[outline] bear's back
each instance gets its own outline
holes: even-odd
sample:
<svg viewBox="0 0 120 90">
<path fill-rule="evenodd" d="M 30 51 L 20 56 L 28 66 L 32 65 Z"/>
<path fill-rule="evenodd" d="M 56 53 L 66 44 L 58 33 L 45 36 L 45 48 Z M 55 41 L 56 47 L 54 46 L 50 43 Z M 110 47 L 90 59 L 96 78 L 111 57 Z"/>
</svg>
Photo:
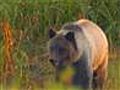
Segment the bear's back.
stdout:
<svg viewBox="0 0 120 90">
<path fill-rule="evenodd" d="M 62 28 L 58 33 L 59 34 L 65 35 L 69 32 L 74 32 L 75 34 L 75 38 L 77 46 L 79 53 L 78 57 L 77 58 L 76 56 L 76 61 L 79 56 L 80 57 L 81 54 L 82 56 L 83 49 L 87 49 L 87 52 L 90 52 L 91 55 L 89 57 L 91 61 L 92 59 L 93 69 L 96 70 L 100 64 L 104 62 L 103 60 L 104 56 L 108 54 L 108 44 L 107 39 L 104 33 L 99 26 L 98 26 L 94 23 L 90 21 L 85 19 L 81 19 L 81 20 L 71 23 L 69 23 L 65 24 Z"/>
<path fill-rule="evenodd" d="M 82 19 L 83 20 L 79 20 L 79 21 L 75 23 L 78 24 L 80 26 L 85 36 L 88 40 L 92 51 L 92 59 L 94 63 L 93 64 L 94 71 L 96 69 L 98 65 L 102 63 L 103 61 L 102 60 L 104 59 L 102 59 L 104 56 L 105 55 L 108 53 L 108 44 L 107 39 L 105 35 L 101 29 L 94 23 L 88 20 Z"/>
</svg>

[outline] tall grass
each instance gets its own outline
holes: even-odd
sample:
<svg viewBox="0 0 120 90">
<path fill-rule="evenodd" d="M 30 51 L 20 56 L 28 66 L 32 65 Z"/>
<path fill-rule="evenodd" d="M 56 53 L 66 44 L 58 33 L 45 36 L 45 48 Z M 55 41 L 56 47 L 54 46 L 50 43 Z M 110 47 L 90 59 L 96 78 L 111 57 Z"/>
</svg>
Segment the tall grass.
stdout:
<svg viewBox="0 0 120 90">
<path fill-rule="evenodd" d="M 119 22 L 120 24 L 120 17 L 119 19 L 120 13 L 120 0 L 111 0 L 113 1 L 107 0 L 4 0 L 0 0 L 0 72 L 2 72 L 2 69 L 4 61 L 3 57 L 4 45 L 2 29 L 1 24 L 4 20 L 8 21 L 13 29 L 12 31 L 14 39 L 14 43 L 15 43 L 13 52 L 12 53 L 15 61 L 17 73 L 15 74 L 16 76 L 13 81 L 17 82 L 16 86 L 20 87 L 21 84 L 25 86 L 27 86 L 29 82 L 29 76 L 33 78 L 34 76 L 36 77 L 40 75 L 45 76 L 44 78 L 45 78 L 49 77 L 51 73 L 53 75 L 52 78 L 54 77 L 53 71 L 54 72 L 53 68 L 49 62 L 48 61 L 46 65 L 46 57 L 45 59 L 41 59 L 41 55 L 48 49 L 46 47 L 48 39 L 47 34 L 49 28 L 53 27 L 56 31 L 59 30 L 64 23 L 69 22 L 75 21 L 82 18 L 86 18 L 91 20 L 98 24 L 104 31 L 106 34 L 108 38 L 110 44 L 110 48 L 115 47 L 120 47 L 120 27 Z M 108 88 L 112 90 L 112 89 L 116 90 L 120 88 L 119 85 L 120 82 L 116 79 L 120 79 L 120 75 L 115 72 L 119 72 L 120 58 L 116 58 L 119 59 L 111 62 L 110 61 L 109 71 L 109 75 L 110 81 L 106 86 L 106 90 L 108 89 Z M 30 66 L 29 68 L 29 63 L 31 62 L 35 62 L 36 60 L 40 63 L 37 66 L 37 67 L 33 65 L 32 70 Z M 0 86 L 4 88 L 4 85 Z M 48 69 L 47 73 L 43 73 L 47 71 Z M 28 70 L 31 69 L 32 71 Z M 39 75 L 35 75 L 38 74 L 39 72 Z M 112 82 L 113 79 L 113 84 Z"/>
</svg>

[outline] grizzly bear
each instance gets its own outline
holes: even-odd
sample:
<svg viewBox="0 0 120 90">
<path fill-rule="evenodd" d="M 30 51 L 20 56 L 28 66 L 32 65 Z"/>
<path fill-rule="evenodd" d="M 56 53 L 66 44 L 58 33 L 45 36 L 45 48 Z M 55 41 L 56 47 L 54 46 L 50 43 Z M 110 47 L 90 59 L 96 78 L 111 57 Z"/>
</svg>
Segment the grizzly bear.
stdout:
<svg viewBox="0 0 120 90">
<path fill-rule="evenodd" d="M 67 66 L 74 68 L 74 72 L 70 80 L 69 80 L 71 84 L 80 87 L 84 89 L 84 90 L 93 88 L 94 89 L 99 88 L 103 88 L 103 86 L 107 78 L 107 74 L 108 58 L 108 42 L 106 36 L 101 28 L 91 21 L 86 19 L 82 19 L 75 22 L 68 23 L 64 25 L 63 26 L 58 32 L 53 31 L 55 30 L 50 29 L 49 32 L 49 37 L 50 39 L 48 43 L 48 51 L 50 56 L 50 60 L 55 67 L 57 80 L 59 80 L 60 74 Z"/>
</svg>

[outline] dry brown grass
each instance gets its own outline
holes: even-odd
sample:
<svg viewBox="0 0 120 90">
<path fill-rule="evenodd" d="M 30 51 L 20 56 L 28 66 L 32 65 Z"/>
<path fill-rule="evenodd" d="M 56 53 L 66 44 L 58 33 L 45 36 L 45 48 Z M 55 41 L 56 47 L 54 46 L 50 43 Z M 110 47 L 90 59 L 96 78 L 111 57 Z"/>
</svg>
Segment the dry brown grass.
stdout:
<svg viewBox="0 0 120 90">
<path fill-rule="evenodd" d="M 15 70 L 14 61 L 12 56 L 13 44 L 13 40 L 12 29 L 9 23 L 10 22 L 4 21 L 1 25 L 4 38 L 4 59 L 3 72 L 2 73 L 4 78 L 2 79 L 6 79 L 10 76 L 14 74 Z"/>
</svg>

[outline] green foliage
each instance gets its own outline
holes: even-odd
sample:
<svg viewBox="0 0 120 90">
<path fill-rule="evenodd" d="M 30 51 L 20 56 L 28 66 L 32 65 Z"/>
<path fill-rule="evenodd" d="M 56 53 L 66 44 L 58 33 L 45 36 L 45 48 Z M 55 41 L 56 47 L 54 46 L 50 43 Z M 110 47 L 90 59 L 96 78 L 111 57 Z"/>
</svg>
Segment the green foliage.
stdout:
<svg viewBox="0 0 120 90">
<path fill-rule="evenodd" d="M 106 33 L 109 39 L 110 43 L 111 44 L 116 45 L 120 45 L 119 38 L 120 40 L 120 29 L 119 31 L 120 25 L 119 27 L 120 20 L 119 15 L 120 17 L 120 11 L 119 13 L 120 7 L 120 1 L 118 0 L 109 1 L 109 0 L 66 0 L 24 0 L 7 0 L 3 1 L 5 2 L 1 1 L 0 10 L 1 15 L 0 20 L 6 19 L 9 20 L 14 28 L 15 29 L 19 29 L 27 33 L 28 36 L 31 42 L 24 40 L 25 45 L 26 43 L 30 45 L 31 43 L 39 41 L 38 37 L 42 37 L 46 38 L 47 31 L 49 28 L 50 27 L 55 27 L 56 30 L 59 30 L 60 28 L 64 23 L 74 21 L 79 19 L 81 17 L 79 16 L 87 18 L 95 22 L 103 28 L 103 29 Z M 27 37 L 23 38 L 26 39 L 26 38 Z M 27 47 L 26 45 L 25 49 Z"/>
<path fill-rule="evenodd" d="M 16 65 L 17 72 L 15 80 L 17 85 L 16 86 L 20 87 L 19 84 L 29 82 L 27 81 L 28 69 L 28 65 L 27 60 L 32 59 L 37 56 L 38 57 L 45 52 L 46 52 L 47 43 L 48 39 L 47 34 L 49 28 L 53 27 L 56 31 L 60 29 L 60 28 L 64 23 L 69 22 L 75 21 L 84 17 L 93 21 L 96 23 L 103 29 L 107 36 L 110 44 L 110 46 L 120 46 L 120 16 L 120 0 L 4 0 L 0 0 L 0 24 L 5 20 L 9 21 L 13 30 L 15 45 L 13 52 L 13 57 L 15 61 Z M 115 64 L 116 65 L 112 65 L 113 61 L 110 65 L 109 70 L 109 75 L 110 80 L 117 80 L 113 82 L 115 83 L 111 83 L 113 81 L 110 81 L 110 84 L 108 84 L 106 88 L 110 90 L 110 87 L 113 90 L 114 88 L 118 89 L 119 87 L 120 82 L 118 81 L 120 77 L 120 75 L 115 72 L 119 72 L 119 70 L 115 71 L 113 71 L 117 69 L 115 68 L 120 68 L 120 62 Z M 2 68 L 4 55 L 3 56 L 4 43 L 3 38 L 2 29 L 0 26 L 0 72 L 2 72 Z M 38 59 L 39 63 L 47 61 L 40 58 Z M 51 70 L 49 66 L 51 65 L 49 64 L 48 63 L 48 68 L 46 64 L 45 65 L 45 67 Z M 62 89 L 63 87 L 59 85 L 58 84 L 58 88 L 60 86 Z M 0 89 L 3 87 L 1 84 Z M 22 78 L 22 77 L 26 77 L 27 78 Z M 118 60 L 120 61 L 120 57 Z M 71 89 L 69 90 L 73 90 L 75 89 Z M 52 85 L 55 86 L 56 88 L 56 85 Z M 116 86 L 113 85 L 116 84 Z"/>
</svg>

